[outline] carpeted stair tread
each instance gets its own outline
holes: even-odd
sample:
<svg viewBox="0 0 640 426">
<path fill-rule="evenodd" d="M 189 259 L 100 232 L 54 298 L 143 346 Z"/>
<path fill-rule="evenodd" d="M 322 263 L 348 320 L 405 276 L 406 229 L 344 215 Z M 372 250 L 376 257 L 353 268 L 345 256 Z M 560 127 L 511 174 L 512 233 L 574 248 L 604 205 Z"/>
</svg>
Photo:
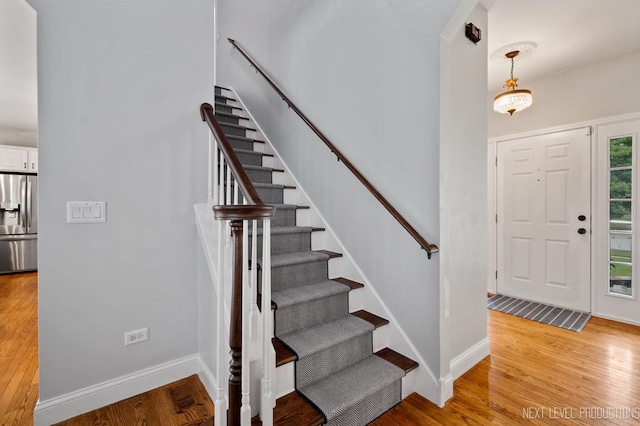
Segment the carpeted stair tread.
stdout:
<svg viewBox="0 0 640 426">
<path fill-rule="evenodd" d="M 324 350 L 355 337 L 371 332 L 375 329 L 372 324 L 366 321 L 352 315 L 345 315 L 342 318 L 310 327 L 291 333 L 283 335 L 278 337 L 297 354 L 299 358 Z"/>
<path fill-rule="evenodd" d="M 260 143 L 264 144 L 265 142 L 257 139 L 243 136 L 231 135 L 226 135 L 229 140 L 233 139 L 243 141 L 256 143 Z"/>
<path fill-rule="evenodd" d="M 328 280 L 322 282 L 284 289 L 272 292 L 272 299 L 276 304 L 277 308 L 282 308 L 293 305 L 327 297 L 351 291 L 349 287 L 332 280 Z"/>
<path fill-rule="evenodd" d="M 397 403 L 401 400 L 401 380 L 405 374 L 403 370 L 375 355 L 372 355 L 351 366 L 309 386 L 298 389 L 309 399 L 325 414 L 328 424 L 349 424 L 340 415 L 348 412 L 350 408 L 365 401 L 370 397 L 387 387 L 393 387 L 392 393 L 400 393 L 400 395 L 396 395 Z M 388 409 L 375 401 L 371 406 L 366 405 L 360 410 L 363 415 L 373 417 L 361 420 L 363 425 L 374 419 Z M 376 409 L 384 411 L 375 413 Z M 355 417 L 360 418 L 356 413 Z"/>
<path fill-rule="evenodd" d="M 260 156 L 260 157 L 264 155 L 264 153 L 258 151 L 241 149 L 234 149 L 235 152 L 239 154 L 253 155 Z"/>
<path fill-rule="evenodd" d="M 314 228 L 310 227 L 300 226 L 271 226 L 271 235 L 301 234 L 314 232 Z M 263 230 L 259 227 L 257 235 L 263 235 Z M 251 229 L 250 234 L 251 236 Z"/>
<path fill-rule="evenodd" d="M 229 107 L 235 110 L 242 110 L 242 108 L 238 106 L 232 105 L 225 103 L 216 101 L 214 106 Z"/>
<path fill-rule="evenodd" d="M 276 208 L 276 210 L 279 209 L 286 210 L 288 209 L 295 210 L 302 207 L 296 205 L 290 204 L 269 204 L 272 206 Z"/>
<path fill-rule="evenodd" d="M 236 118 L 240 120 L 251 120 L 247 117 L 240 116 L 232 113 L 223 112 L 219 111 L 215 111 L 215 117 L 222 116 L 230 118 Z M 228 106 L 230 106 L 226 104 L 222 104 L 220 105 Z"/>
<path fill-rule="evenodd" d="M 221 103 L 236 102 L 236 99 L 220 94 L 216 94 L 215 96 L 215 100 Z"/>
<path fill-rule="evenodd" d="M 328 255 L 323 253 L 312 251 L 306 251 L 304 252 L 300 252 L 283 254 L 279 255 L 272 255 L 271 262 L 272 268 L 283 266 L 293 265 L 330 259 Z"/>
<path fill-rule="evenodd" d="M 250 165 L 243 165 L 246 171 L 247 170 L 266 171 L 273 172 L 274 170 L 273 168 L 264 166 Z"/>
<path fill-rule="evenodd" d="M 280 184 L 266 183 L 253 183 L 254 187 L 257 188 L 279 189 L 283 189 L 286 187 L 285 186 Z M 272 205 L 276 206 L 279 204 L 269 204 Z"/>
<path fill-rule="evenodd" d="M 220 122 L 222 123 L 218 123 L 223 127 L 235 128 L 240 129 L 252 131 L 256 131 L 256 129 L 255 128 L 246 126 L 233 124 L 232 123 L 228 123 Z"/>
</svg>

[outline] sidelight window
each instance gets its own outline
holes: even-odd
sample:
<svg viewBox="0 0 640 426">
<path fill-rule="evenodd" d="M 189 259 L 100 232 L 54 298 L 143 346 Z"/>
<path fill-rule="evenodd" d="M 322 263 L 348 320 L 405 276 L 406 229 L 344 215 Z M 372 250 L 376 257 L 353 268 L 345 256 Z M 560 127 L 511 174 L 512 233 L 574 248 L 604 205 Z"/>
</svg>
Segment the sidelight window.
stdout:
<svg viewBox="0 0 640 426">
<path fill-rule="evenodd" d="M 633 137 L 626 136 L 609 139 L 609 271 L 609 294 L 630 297 L 634 297 L 634 285 L 632 277 L 633 219 Z"/>
</svg>

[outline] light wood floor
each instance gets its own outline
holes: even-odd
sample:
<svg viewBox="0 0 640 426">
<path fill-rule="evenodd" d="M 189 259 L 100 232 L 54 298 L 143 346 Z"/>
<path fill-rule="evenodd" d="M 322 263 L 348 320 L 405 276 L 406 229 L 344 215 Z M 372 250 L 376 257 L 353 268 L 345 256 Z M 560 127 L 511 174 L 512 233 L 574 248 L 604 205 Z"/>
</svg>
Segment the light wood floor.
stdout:
<svg viewBox="0 0 640 426">
<path fill-rule="evenodd" d="M 375 422 L 374 426 L 437 425 L 453 425 L 460 424 L 483 425 L 543 424 L 564 425 L 640 425 L 640 328 L 593 317 L 581 334 L 525 320 L 489 310 L 489 334 L 492 354 L 455 382 L 454 396 L 442 410 L 415 393 Z M 0 396 L 0 425 L 31 425 L 33 421 L 33 408 L 37 399 L 36 274 L 0 276 L 0 389 L 6 389 Z M 89 425 L 209 425 L 212 412 L 210 401 L 200 401 L 199 381 L 191 377 L 189 382 L 181 382 L 132 398 L 66 422 L 64 426 Z"/>
<path fill-rule="evenodd" d="M 38 364 L 37 341 L 37 273 L 28 273 L 27 274 L 5 275 L 0 275 L 0 414 L 0 425 L 33 425 L 33 410 L 38 397 Z"/>
</svg>

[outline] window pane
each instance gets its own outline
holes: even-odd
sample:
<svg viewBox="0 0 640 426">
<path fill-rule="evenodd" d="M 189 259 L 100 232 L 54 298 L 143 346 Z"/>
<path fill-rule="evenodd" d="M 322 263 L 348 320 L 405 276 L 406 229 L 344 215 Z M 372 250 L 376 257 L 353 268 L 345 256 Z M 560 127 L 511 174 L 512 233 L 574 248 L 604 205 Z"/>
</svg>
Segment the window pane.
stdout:
<svg viewBox="0 0 640 426">
<path fill-rule="evenodd" d="M 610 230 L 631 230 L 631 201 L 610 201 Z"/>
<path fill-rule="evenodd" d="M 610 198 L 615 199 L 628 199 L 632 198 L 632 169 L 627 169 L 625 170 L 614 170 L 610 172 Z"/>
<path fill-rule="evenodd" d="M 631 265 L 610 264 L 610 277 L 609 292 L 617 294 L 624 295 L 632 296 Z"/>
<path fill-rule="evenodd" d="M 610 261 L 615 262 L 632 263 L 632 239 L 631 234 L 619 234 L 611 233 L 610 236 Z"/>
<path fill-rule="evenodd" d="M 630 136 L 625 137 L 610 139 L 610 167 L 617 167 L 632 166 L 632 137 Z"/>
</svg>

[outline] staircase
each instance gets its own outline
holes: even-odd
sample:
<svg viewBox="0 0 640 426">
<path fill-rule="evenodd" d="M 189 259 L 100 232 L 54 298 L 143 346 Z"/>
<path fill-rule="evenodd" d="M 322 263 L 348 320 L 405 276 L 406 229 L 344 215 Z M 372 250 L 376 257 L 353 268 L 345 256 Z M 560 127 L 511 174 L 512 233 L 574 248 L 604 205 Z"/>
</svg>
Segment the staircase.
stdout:
<svg viewBox="0 0 640 426">
<path fill-rule="evenodd" d="M 276 352 L 276 367 L 282 368 L 294 362 L 295 390 L 278 399 L 274 413 L 274 425 L 367 425 L 402 400 L 402 381 L 406 374 L 418 367 L 417 363 L 388 348 L 374 352 L 374 331 L 389 322 L 374 314 L 361 310 L 349 313 L 349 300 L 351 292 L 357 292 L 364 285 L 345 278 L 330 278 L 330 262 L 342 255 L 330 251 L 312 250 L 312 234 L 325 231 L 321 228 L 297 225 L 297 212 L 305 207 L 285 203 L 285 192 L 296 188 L 274 182 L 274 176 L 282 176 L 285 170 L 263 165 L 273 162 L 260 146 L 265 143 L 251 137 L 255 131 L 228 89 L 216 88 L 215 116 L 263 201 L 276 207 L 276 215 L 272 221 L 271 240 L 272 293 L 275 335 L 273 341 Z M 258 233 L 258 252 L 262 246 L 261 229 Z"/>
</svg>

